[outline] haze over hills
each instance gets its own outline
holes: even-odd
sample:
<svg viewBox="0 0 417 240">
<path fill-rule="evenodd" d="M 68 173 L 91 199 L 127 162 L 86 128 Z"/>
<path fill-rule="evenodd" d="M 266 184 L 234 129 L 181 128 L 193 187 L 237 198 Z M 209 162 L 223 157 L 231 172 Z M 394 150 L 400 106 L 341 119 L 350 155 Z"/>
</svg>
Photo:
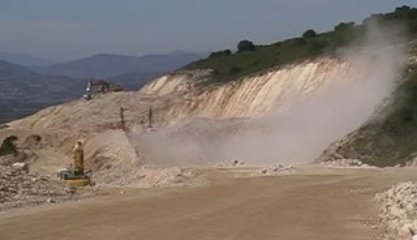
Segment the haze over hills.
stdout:
<svg viewBox="0 0 417 240">
<path fill-rule="evenodd" d="M 139 89 L 150 81 L 163 74 L 163 72 L 144 72 L 140 73 L 127 73 L 115 76 L 107 79 L 110 82 L 121 84 L 124 88 L 125 89 L 131 91 L 135 91 Z"/>
<path fill-rule="evenodd" d="M 44 58 L 31 55 L 22 53 L 8 52 L 0 52 L 0 60 L 6 61 L 15 64 L 31 67 L 43 67 L 56 63 L 54 60 Z"/>
<path fill-rule="evenodd" d="M 37 73 L 25 67 L 0 60 L 0 122 L 4 122 L 7 121 L 30 114 L 42 108 L 64 102 L 72 100 L 82 95 L 85 84 L 85 80 L 71 78 L 63 76 L 55 76 Z"/>
<path fill-rule="evenodd" d="M 108 78 L 129 73 L 162 73 L 174 70 L 198 59 L 205 57 L 208 54 L 202 53 L 191 53 L 180 52 L 164 55 L 147 55 L 138 57 L 112 54 L 97 54 L 93 56 L 81 59 L 53 65 L 39 69 L 40 72 L 45 73 L 73 77 L 92 78 Z"/>
<path fill-rule="evenodd" d="M 39 67 L 48 63 L 48 60 L 43 59 L 24 54 L 6 53 L 0 53 L 0 106 L 1 110 L 0 115 L 0 122 L 12 120 L 32 113 L 48 106 L 73 100 L 82 96 L 88 78 L 105 78 L 107 81 L 120 84 L 127 90 L 137 90 L 142 86 L 157 76 L 172 70 L 174 70 L 199 58 L 205 57 L 204 53 L 190 53 L 178 52 L 166 55 L 149 55 L 140 57 L 106 54 L 100 54 L 90 57 L 65 63 L 57 64 L 47 67 Z M 1 60 L 3 58 L 11 61 L 7 61 Z"/>
</svg>

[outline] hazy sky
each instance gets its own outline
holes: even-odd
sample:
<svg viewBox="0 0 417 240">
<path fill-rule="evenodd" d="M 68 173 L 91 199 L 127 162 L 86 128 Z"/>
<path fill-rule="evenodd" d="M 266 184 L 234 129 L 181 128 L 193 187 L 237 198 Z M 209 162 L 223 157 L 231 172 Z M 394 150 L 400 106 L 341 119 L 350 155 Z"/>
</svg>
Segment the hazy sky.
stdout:
<svg viewBox="0 0 417 240">
<path fill-rule="evenodd" d="M 360 21 L 372 13 L 387 12 L 401 5 L 417 6 L 417 0 L 9 0 L 0 0 L 0 52 L 21 52 L 56 59 L 71 59 L 103 52 L 134 55 L 153 53 L 164 53 L 178 50 L 191 51 L 208 51 L 226 48 L 234 48 L 239 40 L 248 39 L 258 43 L 268 43 L 299 35 L 308 28 L 313 28 L 319 31 L 329 30 L 340 21 Z"/>
</svg>

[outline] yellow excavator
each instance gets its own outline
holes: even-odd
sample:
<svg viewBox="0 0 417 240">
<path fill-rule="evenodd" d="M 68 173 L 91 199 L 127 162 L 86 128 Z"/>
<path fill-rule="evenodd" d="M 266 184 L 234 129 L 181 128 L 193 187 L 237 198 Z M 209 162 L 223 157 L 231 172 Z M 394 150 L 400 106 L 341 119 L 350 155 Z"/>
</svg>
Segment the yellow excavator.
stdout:
<svg viewBox="0 0 417 240">
<path fill-rule="evenodd" d="M 94 185 L 94 183 L 91 179 L 91 171 L 89 171 L 85 172 L 84 167 L 84 156 L 83 147 L 81 142 L 77 142 L 73 150 L 73 161 L 74 159 L 73 166 L 69 169 L 67 169 L 59 171 L 58 176 L 60 179 L 64 180 L 67 185 L 73 187 L 81 187 L 90 185 L 90 186 Z"/>
</svg>

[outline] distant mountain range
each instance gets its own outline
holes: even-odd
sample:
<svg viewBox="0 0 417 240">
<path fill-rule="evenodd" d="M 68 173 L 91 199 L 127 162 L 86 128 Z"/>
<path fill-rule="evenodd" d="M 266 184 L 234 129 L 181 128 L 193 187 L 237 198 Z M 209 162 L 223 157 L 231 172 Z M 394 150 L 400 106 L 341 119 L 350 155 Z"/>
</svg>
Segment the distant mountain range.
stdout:
<svg viewBox="0 0 417 240">
<path fill-rule="evenodd" d="M 177 69 L 189 63 L 199 59 L 203 58 L 208 54 L 202 53 L 191 53 L 179 52 L 165 55 L 147 55 L 138 57 L 136 56 L 130 56 L 110 54 L 99 54 L 85 58 L 57 64 L 38 69 L 39 72 L 57 75 L 61 75 L 70 77 L 85 78 L 109 78 L 125 74 L 163 73 Z"/>
<path fill-rule="evenodd" d="M 150 81 L 163 74 L 162 72 L 144 72 L 142 73 L 130 73 L 118 75 L 107 79 L 107 81 L 120 84 L 127 90 L 134 91 L 138 90 L 143 86 Z"/>
<path fill-rule="evenodd" d="M 44 67 L 38 67 L 46 63 L 38 58 L 23 54 L 10 54 L 0 53 L 0 123 L 12 120 L 32 113 L 48 106 L 66 102 L 81 97 L 84 92 L 87 80 L 91 78 L 103 78 L 107 81 L 121 84 L 127 90 L 137 90 L 152 79 L 167 72 L 177 69 L 195 60 L 207 55 L 203 53 L 190 53 L 178 52 L 173 54 L 161 55 L 148 55 L 140 57 L 108 54 L 99 54 L 82 59 Z M 1 60 L 2 58 L 11 60 L 9 61 Z M 16 64 L 18 62 L 23 64 Z"/>
<path fill-rule="evenodd" d="M 79 79 L 75 79 L 63 76 L 56 76 L 41 74 L 28 69 L 28 68 L 0 60 L 0 122 L 3 122 L 11 120 L 30 114 L 48 106 L 72 100 L 82 96 L 85 85 L 85 80 Z"/>
<path fill-rule="evenodd" d="M 26 54 L 21 53 L 5 52 L 0 52 L 0 60 L 6 61 L 12 63 L 24 66 L 33 67 L 43 67 L 56 63 L 56 62 L 52 60 L 34 56 Z"/>
</svg>

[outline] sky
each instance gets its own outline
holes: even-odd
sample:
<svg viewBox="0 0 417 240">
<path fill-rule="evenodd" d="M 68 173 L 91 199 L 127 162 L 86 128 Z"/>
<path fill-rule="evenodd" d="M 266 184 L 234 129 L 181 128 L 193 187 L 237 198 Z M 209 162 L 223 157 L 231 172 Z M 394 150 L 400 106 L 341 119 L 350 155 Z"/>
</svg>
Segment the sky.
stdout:
<svg viewBox="0 0 417 240">
<path fill-rule="evenodd" d="M 417 0 L 8 0 L 7 0 L 0 0 L 0 52 L 19 52 L 52 59 L 66 60 L 78 58 L 100 53 L 109 53 L 129 55 L 159 54 L 177 51 L 205 52 L 229 48 L 233 49 L 240 40 L 247 39 L 259 44 L 265 44 L 300 35 L 307 29 L 312 28 L 319 32 L 330 30 L 338 23 L 344 21 L 353 21 L 360 22 L 373 13 L 389 12 L 401 5 L 417 6 Z"/>
</svg>

